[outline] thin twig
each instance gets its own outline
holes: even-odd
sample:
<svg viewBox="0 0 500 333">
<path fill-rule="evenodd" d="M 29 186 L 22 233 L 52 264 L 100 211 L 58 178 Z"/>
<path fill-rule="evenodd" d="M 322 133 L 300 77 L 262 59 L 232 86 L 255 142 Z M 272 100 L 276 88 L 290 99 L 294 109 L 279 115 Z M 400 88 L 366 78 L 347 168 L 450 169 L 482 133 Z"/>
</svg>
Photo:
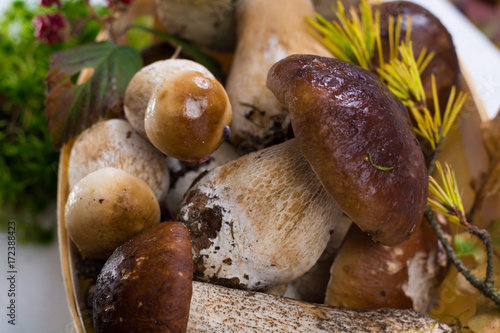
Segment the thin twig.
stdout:
<svg viewBox="0 0 500 333">
<path fill-rule="evenodd" d="M 494 287 L 493 272 L 493 250 L 489 234 L 486 230 L 475 227 L 477 226 L 470 225 L 474 228 L 468 230 L 472 233 L 481 238 L 486 245 L 488 262 L 487 272 L 487 276 L 485 280 L 483 280 L 471 272 L 462 262 L 457 256 L 453 248 L 448 241 L 445 234 L 435 216 L 430 206 L 427 204 L 425 211 L 425 217 L 432 227 L 443 246 L 449 258 L 458 270 L 467 280 L 472 285 L 477 289 L 485 296 L 491 299 L 496 305 L 500 306 L 500 291 Z"/>
</svg>

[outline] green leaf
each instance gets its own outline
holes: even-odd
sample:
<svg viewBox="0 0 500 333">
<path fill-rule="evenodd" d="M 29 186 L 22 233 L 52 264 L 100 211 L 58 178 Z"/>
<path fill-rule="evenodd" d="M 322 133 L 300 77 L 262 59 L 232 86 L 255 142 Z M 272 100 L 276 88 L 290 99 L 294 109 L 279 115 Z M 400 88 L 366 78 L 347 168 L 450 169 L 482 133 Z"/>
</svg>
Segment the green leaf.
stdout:
<svg viewBox="0 0 500 333">
<path fill-rule="evenodd" d="M 126 88 L 133 75 L 142 67 L 142 60 L 138 52 L 129 46 L 118 46 L 110 42 L 102 42 L 83 45 L 55 53 L 51 56 L 49 70 L 46 79 L 47 94 L 45 102 L 47 118 L 54 146 L 57 150 L 68 140 L 93 124 L 101 118 L 109 118 L 116 109 L 121 106 Z M 95 70 L 89 81 L 76 86 L 70 79 L 86 67 L 91 67 Z"/>
<path fill-rule="evenodd" d="M 458 257 L 464 257 L 469 255 L 473 256 L 477 264 L 482 264 L 486 262 L 486 252 L 482 243 L 478 238 L 468 233 L 461 233 L 454 236 L 454 244 L 456 252 Z"/>
</svg>

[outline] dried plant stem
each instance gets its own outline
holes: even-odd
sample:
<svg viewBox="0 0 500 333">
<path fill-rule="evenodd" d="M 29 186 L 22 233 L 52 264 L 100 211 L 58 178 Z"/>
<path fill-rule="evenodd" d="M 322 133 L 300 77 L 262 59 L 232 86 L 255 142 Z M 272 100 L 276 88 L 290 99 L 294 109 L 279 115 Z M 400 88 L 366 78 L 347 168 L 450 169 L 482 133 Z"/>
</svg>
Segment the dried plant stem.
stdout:
<svg viewBox="0 0 500 333">
<path fill-rule="evenodd" d="M 442 244 L 448 256 L 457 269 L 467 280 L 472 285 L 477 289 L 485 296 L 491 299 L 496 305 L 500 306 L 500 291 L 495 288 L 493 276 L 493 249 L 489 233 L 485 230 L 477 227 L 468 223 L 466 224 L 469 232 L 479 237 L 483 241 L 486 246 L 487 254 L 487 268 L 486 277 L 484 280 L 478 277 L 467 268 L 457 256 L 435 216 L 430 206 L 428 204 L 425 211 L 425 216 L 428 221 L 434 230 L 438 238 Z"/>
</svg>

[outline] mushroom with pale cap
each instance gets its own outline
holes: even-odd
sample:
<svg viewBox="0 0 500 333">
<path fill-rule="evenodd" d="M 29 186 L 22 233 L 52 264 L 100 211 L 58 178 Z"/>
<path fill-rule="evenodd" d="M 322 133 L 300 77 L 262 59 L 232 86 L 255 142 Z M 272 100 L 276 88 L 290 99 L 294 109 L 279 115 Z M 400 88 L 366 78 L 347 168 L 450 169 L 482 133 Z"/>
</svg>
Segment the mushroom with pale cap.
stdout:
<svg viewBox="0 0 500 333">
<path fill-rule="evenodd" d="M 288 110 L 298 145 L 325 188 L 337 202 L 342 210 L 365 232 L 374 240 L 385 245 L 396 245 L 409 238 L 421 222 L 427 200 L 428 187 L 427 170 L 422 152 L 410 125 L 408 112 L 399 99 L 372 73 L 347 62 L 310 55 L 294 55 L 279 61 L 269 71 L 267 85 L 277 98 Z"/>
<path fill-rule="evenodd" d="M 118 119 L 112 119 L 97 123 L 80 134 L 73 145 L 69 158 L 68 175 L 68 181 L 70 190 L 75 186 L 77 182 L 88 174 L 104 167 L 111 167 L 122 169 L 146 182 L 160 202 L 164 199 L 169 187 L 169 173 L 164 156 L 147 140 L 137 133 L 126 120 Z"/>
<path fill-rule="evenodd" d="M 71 238 L 83 254 L 91 258 L 102 259 L 108 258 L 116 248 L 143 230 L 160 222 L 160 210 L 158 202 L 154 193 L 144 181 L 122 170 L 114 168 L 102 168 L 85 176 L 75 185 L 69 195 L 65 208 L 65 215 L 66 227 Z"/>
<path fill-rule="evenodd" d="M 196 181 L 186 194 L 177 219 L 187 225 L 191 233 L 195 266 L 195 278 L 244 289 L 263 289 L 294 280 L 308 271 L 321 255 L 338 223 L 344 223 L 340 218 L 341 213 L 335 201 L 324 189 L 293 139 L 286 142 L 246 155 L 212 170 Z"/>
<path fill-rule="evenodd" d="M 236 43 L 236 20 L 234 8 L 235 0 L 157 0 L 157 10 L 158 16 L 161 22 L 169 32 L 180 37 L 187 40 L 194 45 L 207 49 L 215 51 L 232 51 Z"/>
<path fill-rule="evenodd" d="M 93 323 L 96 332 L 154 332 L 158 331 L 189 332 L 233 332 L 250 331 L 269 332 L 314 331 L 318 332 L 349 331 L 378 332 L 382 331 L 404 332 L 413 330 L 436 333 L 452 332 L 449 327 L 419 313 L 409 310 L 382 309 L 368 310 L 347 309 L 303 302 L 256 292 L 251 293 L 202 282 L 191 281 L 192 267 L 191 247 L 189 232 L 182 224 L 174 222 L 166 222 L 149 229 L 127 242 L 115 251 L 105 264 L 98 278 L 93 299 Z"/>
</svg>

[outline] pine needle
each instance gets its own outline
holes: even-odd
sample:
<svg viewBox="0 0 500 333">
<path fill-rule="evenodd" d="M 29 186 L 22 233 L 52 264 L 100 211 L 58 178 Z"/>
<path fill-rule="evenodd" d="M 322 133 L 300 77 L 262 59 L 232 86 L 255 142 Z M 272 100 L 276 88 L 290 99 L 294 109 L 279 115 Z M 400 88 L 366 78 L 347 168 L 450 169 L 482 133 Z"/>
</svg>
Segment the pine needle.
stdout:
<svg viewBox="0 0 500 333">
<path fill-rule="evenodd" d="M 429 176 L 429 191 L 435 198 L 428 198 L 428 204 L 436 211 L 441 213 L 447 217 L 449 221 L 459 224 L 466 220 L 465 217 L 465 213 L 463 205 L 456 181 L 455 175 L 449 164 L 446 164 L 444 171 L 439 162 L 436 162 L 436 167 L 441 181 L 443 185 L 439 185 L 437 181 L 431 176 Z"/>
<path fill-rule="evenodd" d="M 319 14 L 315 13 L 315 19 L 306 16 L 306 20 L 315 30 L 312 34 L 327 47 L 337 59 L 348 61 L 368 70 L 375 51 L 376 40 L 380 35 L 379 15 L 377 11 L 373 17 L 371 7 L 366 0 L 362 0 L 359 7 L 359 14 L 353 7 L 349 11 L 351 18 L 347 18 L 344 7 L 340 1 L 337 2 L 337 9 L 336 14 L 339 22 L 331 22 L 327 20 Z"/>
</svg>

